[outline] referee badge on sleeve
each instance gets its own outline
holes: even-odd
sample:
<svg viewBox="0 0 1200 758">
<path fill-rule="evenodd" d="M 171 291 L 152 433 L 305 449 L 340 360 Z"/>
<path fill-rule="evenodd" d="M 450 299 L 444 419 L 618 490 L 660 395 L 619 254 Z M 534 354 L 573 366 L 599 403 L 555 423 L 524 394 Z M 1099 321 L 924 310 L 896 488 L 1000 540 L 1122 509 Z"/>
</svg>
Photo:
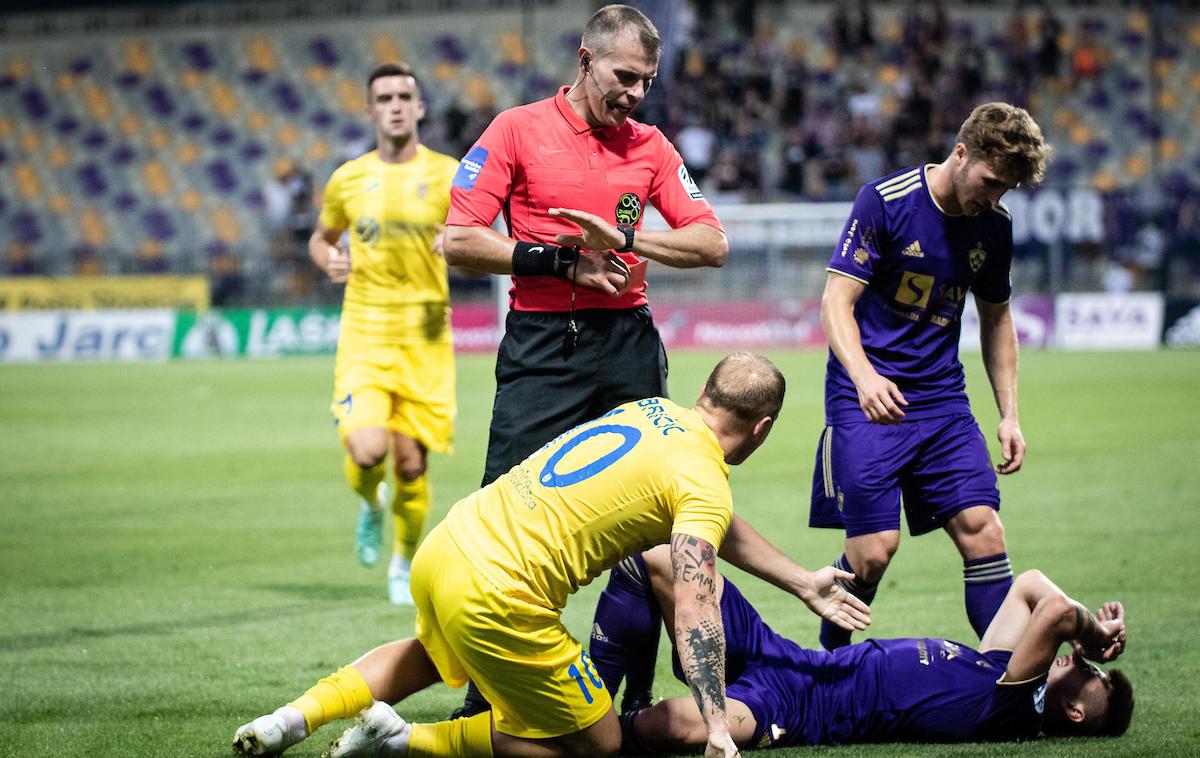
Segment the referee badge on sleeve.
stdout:
<svg viewBox="0 0 1200 758">
<path fill-rule="evenodd" d="M 476 144 L 461 161 L 452 183 L 454 187 L 466 190 L 473 188 L 488 158 L 488 150 Z"/>
<path fill-rule="evenodd" d="M 681 164 L 678 171 L 678 176 L 682 186 L 692 200 L 701 200 L 703 196 L 697 184 L 690 176 L 685 165 Z"/>
</svg>

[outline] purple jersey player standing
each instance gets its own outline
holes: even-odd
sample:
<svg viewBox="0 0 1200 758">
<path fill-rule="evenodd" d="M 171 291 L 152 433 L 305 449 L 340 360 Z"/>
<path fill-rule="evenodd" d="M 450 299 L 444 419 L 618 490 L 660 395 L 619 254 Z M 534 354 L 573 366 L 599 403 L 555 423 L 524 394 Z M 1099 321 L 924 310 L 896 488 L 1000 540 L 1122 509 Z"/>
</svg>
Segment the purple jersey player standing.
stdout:
<svg viewBox="0 0 1200 758">
<path fill-rule="evenodd" d="M 845 551 L 834 564 L 856 575 L 844 587 L 869 604 L 899 543 L 901 499 L 912 536 L 944 527 L 963 557 L 967 614 L 976 633 L 982 636 L 1013 581 L 1000 521 L 996 473 L 1009 474 L 1019 470 L 1026 454 L 1017 409 L 1017 340 L 1009 308 L 1012 223 L 999 197 L 1017 184 L 1042 180 L 1050 149 L 1027 111 L 1001 102 L 977 106 L 959 130 L 955 148 L 942 163 L 910 168 L 862 186 L 831 262 L 820 315 L 831 348 L 825 383 L 826 427 L 818 443 L 809 526 L 845 528 Z M 970 410 L 958 351 L 960 320 L 968 293 L 973 293 L 980 315 L 983 359 L 1001 416 L 998 434 L 1004 460 L 993 471 L 984 438 Z M 822 623 L 820 641 L 827 651 L 849 643 L 850 633 Z"/>
<path fill-rule="evenodd" d="M 1110 662 L 1125 650 L 1124 608 L 1117 602 L 1106 603 L 1094 614 L 1065 595 L 1039 571 L 1027 571 L 1015 580 L 977 649 L 941 638 L 873 639 L 831 651 L 807 650 L 773 631 L 731 582 L 717 576 L 726 641 L 727 709 L 732 735 L 740 747 L 847 744 L 864 742 L 1021 740 L 1046 735 L 1120 735 L 1129 727 L 1134 699 L 1130 682 L 1118 669 L 1106 673 L 1086 661 Z M 706 732 L 695 701 L 684 696 L 621 715 L 624 756 L 693 750 L 704 745 Z M 656 548 L 620 565 L 624 583 L 610 583 L 603 593 L 631 617 L 644 616 L 651 607 L 667 620 L 673 617 L 672 572 L 666 550 Z M 596 631 L 602 620 L 597 616 L 591 644 L 591 657 L 608 688 L 615 689 L 642 636 L 640 631 L 618 622 Z M 1072 654 L 1057 656 L 1063 641 L 1073 644 Z"/>
</svg>

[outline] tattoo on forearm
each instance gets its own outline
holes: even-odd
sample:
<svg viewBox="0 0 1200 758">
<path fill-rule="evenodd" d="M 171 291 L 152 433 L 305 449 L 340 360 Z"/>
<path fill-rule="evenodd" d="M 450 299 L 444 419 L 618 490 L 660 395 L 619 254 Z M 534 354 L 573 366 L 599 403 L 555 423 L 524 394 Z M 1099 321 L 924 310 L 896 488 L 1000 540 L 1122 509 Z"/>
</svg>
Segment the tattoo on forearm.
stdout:
<svg viewBox="0 0 1200 758">
<path fill-rule="evenodd" d="M 716 589 L 716 551 L 710 543 L 688 535 L 674 534 L 671 543 L 671 558 L 674 581 L 695 584 L 710 594 L 715 595 Z"/>
<path fill-rule="evenodd" d="M 709 713 L 724 713 L 726 707 L 724 674 L 725 652 L 723 629 L 719 620 L 705 618 L 699 620 L 696 626 L 685 630 L 686 652 L 685 671 L 696 702 L 707 723 Z"/>
<path fill-rule="evenodd" d="M 1085 607 L 1081 603 L 1075 602 L 1076 620 L 1076 627 L 1074 638 L 1083 641 L 1090 641 L 1094 639 L 1099 629 L 1098 623 L 1094 615 Z"/>
</svg>

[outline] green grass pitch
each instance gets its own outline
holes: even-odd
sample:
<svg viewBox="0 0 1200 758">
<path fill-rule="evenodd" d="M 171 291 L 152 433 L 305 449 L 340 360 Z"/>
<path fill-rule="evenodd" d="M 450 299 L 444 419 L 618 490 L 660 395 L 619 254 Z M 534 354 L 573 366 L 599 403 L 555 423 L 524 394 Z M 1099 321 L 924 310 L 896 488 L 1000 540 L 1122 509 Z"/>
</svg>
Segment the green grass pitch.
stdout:
<svg viewBox="0 0 1200 758">
<path fill-rule="evenodd" d="M 328 413 L 332 360 L 0 367 L 0 756 L 224 756 L 236 726 L 293 698 L 318 678 L 377 644 L 412 633 L 412 612 L 387 605 L 383 569 L 362 570 L 350 552 L 356 503 L 341 479 L 340 450 Z M 1039 567 L 1089 606 L 1119 598 L 1128 608 L 1131 647 L 1122 665 L 1133 679 L 1138 703 L 1131 732 L 1115 744 L 1084 740 L 961 746 L 900 745 L 781 751 L 775 754 L 898 755 L 1194 755 L 1200 752 L 1200 581 L 1194 571 L 1200 525 L 1200 352 L 1092 353 L 1027 352 L 1022 355 L 1021 406 L 1029 453 L 1025 470 L 1002 481 L 1002 513 L 1015 568 Z M 821 424 L 822 353 L 774 354 L 790 382 L 787 404 L 771 440 L 732 476 L 736 509 L 803 565 L 817 566 L 839 551 L 838 534 L 806 528 L 812 459 Z M 961 564 L 944 534 L 905 539 L 874 605 L 874 636 L 932 635 L 974 642 L 961 604 Z M 461 358 L 457 454 L 431 458 L 436 518 L 479 483 L 492 393 L 492 355 Z M 817 621 L 786 595 L 743 575 L 739 583 L 774 627 L 806 644 L 815 644 Z M 672 354 L 671 386 L 676 399 L 691 402 L 717 355 Z M 460 694 L 440 685 L 412 698 L 399 709 L 410 720 L 438 719 L 458 703 Z M 996 414 L 977 355 L 966 355 L 969 379 L 982 426 L 994 449 Z M 575 635 L 587 635 L 598 586 L 592 585 L 574 597 L 564 617 Z M 332 725 L 288 755 L 317 756 L 340 729 Z M 661 654 L 655 695 L 683 694 Z"/>
</svg>

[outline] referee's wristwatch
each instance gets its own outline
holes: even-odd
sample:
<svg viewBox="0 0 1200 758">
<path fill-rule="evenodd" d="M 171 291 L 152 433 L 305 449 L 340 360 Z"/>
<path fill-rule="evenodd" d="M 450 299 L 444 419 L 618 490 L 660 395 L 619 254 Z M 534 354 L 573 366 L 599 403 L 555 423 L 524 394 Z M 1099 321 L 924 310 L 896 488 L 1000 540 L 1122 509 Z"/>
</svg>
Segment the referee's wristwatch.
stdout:
<svg viewBox="0 0 1200 758">
<path fill-rule="evenodd" d="M 634 243 L 635 229 L 633 225 L 621 223 L 616 226 L 617 230 L 623 233 L 625 240 L 624 246 L 615 249 L 615 252 L 621 253 L 630 252 L 633 250 Z"/>
<path fill-rule="evenodd" d="M 577 262 L 579 257 L 579 248 L 568 246 L 557 247 L 554 257 L 553 267 L 555 276 L 560 279 L 568 279 L 567 274 L 569 267 Z"/>
</svg>

